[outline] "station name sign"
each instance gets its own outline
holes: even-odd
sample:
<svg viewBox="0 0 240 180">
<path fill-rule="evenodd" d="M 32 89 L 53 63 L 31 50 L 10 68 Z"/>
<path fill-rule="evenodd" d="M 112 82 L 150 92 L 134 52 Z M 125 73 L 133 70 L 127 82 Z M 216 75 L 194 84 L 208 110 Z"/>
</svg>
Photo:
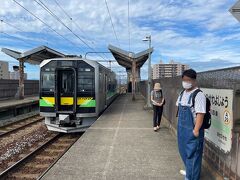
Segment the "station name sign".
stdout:
<svg viewBox="0 0 240 180">
<path fill-rule="evenodd" d="M 210 99 L 211 103 L 211 107 L 212 123 L 211 127 L 207 130 L 205 130 L 205 139 L 209 141 L 215 145 L 218 148 L 225 153 L 229 153 L 231 151 L 232 143 L 232 139 L 233 117 L 233 90 L 223 89 L 215 89 L 201 88 L 205 95 Z"/>
</svg>

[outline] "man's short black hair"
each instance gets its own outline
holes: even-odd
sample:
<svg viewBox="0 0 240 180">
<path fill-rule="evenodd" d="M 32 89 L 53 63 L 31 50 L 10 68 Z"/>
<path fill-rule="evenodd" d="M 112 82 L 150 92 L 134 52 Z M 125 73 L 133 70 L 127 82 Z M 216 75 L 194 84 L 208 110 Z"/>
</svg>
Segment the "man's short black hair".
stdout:
<svg viewBox="0 0 240 180">
<path fill-rule="evenodd" d="M 189 70 L 185 70 L 182 75 L 182 79 L 185 75 L 186 76 L 192 79 L 196 79 L 197 78 L 197 74 L 195 70 L 191 69 L 187 69 Z"/>
</svg>

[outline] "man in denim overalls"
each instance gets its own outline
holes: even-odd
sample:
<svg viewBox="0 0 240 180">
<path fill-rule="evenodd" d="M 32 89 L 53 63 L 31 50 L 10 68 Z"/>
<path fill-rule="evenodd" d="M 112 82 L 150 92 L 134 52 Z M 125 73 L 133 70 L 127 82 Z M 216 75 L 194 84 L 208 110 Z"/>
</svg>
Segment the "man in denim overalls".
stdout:
<svg viewBox="0 0 240 180">
<path fill-rule="evenodd" d="M 195 71 L 191 69 L 184 71 L 182 78 L 182 85 L 185 90 L 179 96 L 176 104 L 179 108 L 178 115 L 178 146 L 180 155 L 185 165 L 186 171 L 182 170 L 179 172 L 185 176 L 185 180 L 198 180 L 200 179 L 202 159 L 204 138 L 204 129 L 201 128 L 202 126 L 204 116 L 206 112 L 206 99 L 205 95 L 201 92 L 198 93 L 195 98 L 195 104 L 193 108 L 192 104 L 192 100 L 193 92 L 197 89 L 196 79 L 197 75 Z"/>
</svg>

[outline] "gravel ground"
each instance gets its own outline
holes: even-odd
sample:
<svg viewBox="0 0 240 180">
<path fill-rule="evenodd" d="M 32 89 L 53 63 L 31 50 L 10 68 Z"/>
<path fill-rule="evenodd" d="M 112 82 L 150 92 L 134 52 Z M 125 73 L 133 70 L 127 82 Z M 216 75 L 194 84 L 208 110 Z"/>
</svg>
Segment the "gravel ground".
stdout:
<svg viewBox="0 0 240 180">
<path fill-rule="evenodd" d="M 4 170 L 5 169 L 15 162 L 21 159 L 23 157 L 19 156 L 22 154 L 26 155 L 26 154 L 30 153 L 30 149 L 34 149 L 38 147 L 40 142 L 46 141 L 48 137 L 52 135 L 53 133 L 47 130 L 47 129 L 43 123 L 37 123 L 37 124 L 17 132 L 17 133 L 1 139 L 0 144 L 0 171 Z"/>
</svg>

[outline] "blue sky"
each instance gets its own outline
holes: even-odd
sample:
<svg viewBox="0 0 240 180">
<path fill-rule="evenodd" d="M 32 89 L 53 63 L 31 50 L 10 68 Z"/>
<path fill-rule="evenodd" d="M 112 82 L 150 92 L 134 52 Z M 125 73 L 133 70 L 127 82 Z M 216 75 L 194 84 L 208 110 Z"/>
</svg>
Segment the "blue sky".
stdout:
<svg viewBox="0 0 240 180">
<path fill-rule="evenodd" d="M 172 60 L 189 65 L 198 71 L 204 71 L 212 69 L 221 68 L 240 65 L 240 23 L 230 14 L 228 10 L 237 0 L 154 0 L 150 1 L 146 0 L 129 0 L 129 27 L 128 24 L 128 0 L 107 0 L 107 1 L 117 38 L 115 37 L 105 2 L 105 0 L 55 0 L 40 0 L 53 12 L 75 33 L 80 37 L 90 46 L 97 51 L 107 51 L 107 46 L 110 44 L 121 47 L 122 49 L 129 50 L 129 31 L 130 33 L 130 51 L 137 52 L 144 50 L 148 47 L 148 43 L 141 41 L 144 37 L 151 34 L 154 51 L 152 55 L 152 64 L 156 64 L 161 60 L 166 63 Z M 32 12 L 55 30 L 73 43 L 73 45 L 55 33 L 12 0 L 1 0 L 0 17 L 3 22 L 0 23 L 0 48 L 5 47 L 23 52 L 41 45 L 45 45 L 64 53 L 69 54 L 84 54 L 91 50 L 78 39 L 67 29 L 60 23 L 51 16 L 40 6 L 34 0 L 15 0 Z M 38 79 L 40 67 L 26 64 L 26 70 L 30 79 Z M 9 62 L 10 68 L 14 65 L 17 65 L 17 61 L 0 52 L 0 59 Z M 143 79 L 147 79 L 147 64 L 142 67 L 141 75 Z M 125 71 L 114 62 L 112 70 L 121 71 Z M 57 1 L 73 20 L 70 19 L 56 3 Z M 105 59 L 114 59 L 110 54 L 104 54 Z M 87 56 L 92 59 L 102 59 L 97 55 Z M 6 22 L 22 30 L 19 31 L 5 23 Z M 108 62 L 103 64 L 108 66 Z"/>
</svg>

